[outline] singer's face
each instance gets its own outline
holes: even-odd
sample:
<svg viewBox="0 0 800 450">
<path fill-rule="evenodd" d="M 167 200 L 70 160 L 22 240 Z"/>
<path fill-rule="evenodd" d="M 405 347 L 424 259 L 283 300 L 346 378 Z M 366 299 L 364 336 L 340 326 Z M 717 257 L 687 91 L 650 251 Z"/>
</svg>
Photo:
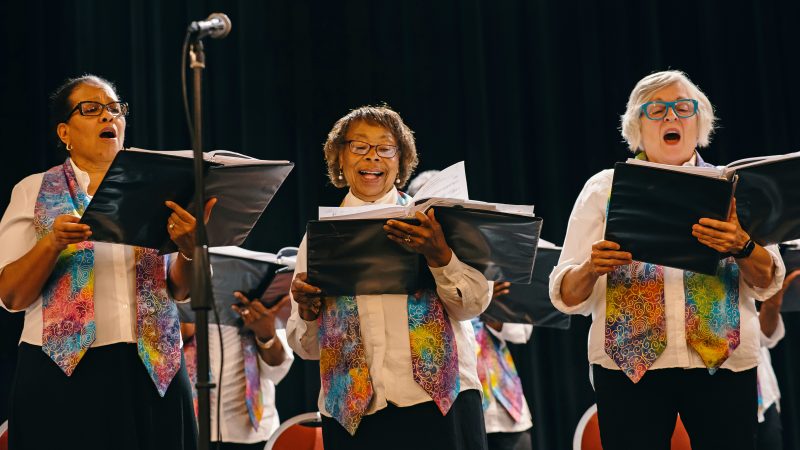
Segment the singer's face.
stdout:
<svg viewBox="0 0 800 450">
<path fill-rule="evenodd" d="M 349 144 L 345 143 L 339 158 L 343 174 L 354 195 L 363 201 L 376 201 L 391 190 L 399 172 L 400 149 L 390 158 L 378 156 L 376 145 L 383 145 L 398 146 L 397 141 L 391 131 L 381 126 L 373 125 L 363 121 L 358 121 L 350 125 L 345 135 L 345 141 L 353 140 L 362 142 L 371 146 L 365 155 L 354 154 L 350 149 Z"/>
<path fill-rule="evenodd" d="M 57 131 L 60 138 L 64 144 L 71 148 L 70 156 L 80 167 L 81 163 L 102 166 L 110 163 L 116 154 L 123 146 L 125 134 L 126 120 L 124 114 L 114 117 L 105 107 L 99 116 L 82 116 L 79 111 L 74 111 L 66 122 L 59 124 Z M 116 94 L 108 85 L 84 83 L 75 88 L 69 97 L 71 105 L 76 105 L 83 101 L 93 101 L 105 104 L 119 100 Z"/>
<path fill-rule="evenodd" d="M 687 118 L 678 118 L 673 109 L 669 109 L 665 117 L 659 120 L 651 120 L 644 116 L 640 118 L 641 123 L 642 141 L 643 146 L 649 161 L 673 165 L 681 165 L 691 159 L 698 141 L 698 118 L 697 114 Z M 675 83 L 655 92 L 649 101 L 666 101 L 670 102 L 678 100 L 691 98 L 687 89 L 680 83 Z"/>
</svg>

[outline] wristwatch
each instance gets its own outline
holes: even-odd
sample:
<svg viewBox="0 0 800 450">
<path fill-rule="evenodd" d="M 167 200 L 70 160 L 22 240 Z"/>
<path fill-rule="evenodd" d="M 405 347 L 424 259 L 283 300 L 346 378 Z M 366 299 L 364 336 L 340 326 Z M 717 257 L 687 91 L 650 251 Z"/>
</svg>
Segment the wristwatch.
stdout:
<svg viewBox="0 0 800 450">
<path fill-rule="evenodd" d="M 275 343 L 276 339 L 276 336 L 274 336 L 268 340 L 266 341 L 262 341 L 260 337 L 256 336 L 255 338 L 256 344 L 257 344 L 259 348 L 266 350 L 270 349 Z"/>
<path fill-rule="evenodd" d="M 748 239 L 743 248 L 739 253 L 734 254 L 730 255 L 737 259 L 747 258 L 751 255 L 755 248 L 756 243 L 752 239 Z"/>
</svg>

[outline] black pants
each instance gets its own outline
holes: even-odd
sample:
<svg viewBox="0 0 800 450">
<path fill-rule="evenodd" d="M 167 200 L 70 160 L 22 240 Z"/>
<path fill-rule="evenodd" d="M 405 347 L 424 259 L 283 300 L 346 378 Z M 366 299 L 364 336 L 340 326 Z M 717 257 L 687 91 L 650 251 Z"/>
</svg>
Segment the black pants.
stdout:
<svg viewBox="0 0 800 450">
<path fill-rule="evenodd" d="M 487 450 L 487 444 L 480 393 L 476 390 L 467 390 L 460 393 L 447 415 L 443 416 L 433 401 L 423 403 L 407 407 L 399 407 L 392 405 L 373 414 L 364 416 L 354 436 L 350 435 L 335 419 L 322 415 L 323 442 L 325 450 L 386 450 L 393 449 L 418 450 Z"/>
<path fill-rule="evenodd" d="M 162 399 L 137 353 L 135 344 L 116 344 L 88 349 L 71 376 L 67 377 L 55 363 L 37 346 L 22 343 L 19 347 L 17 371 L 12 389 L 9 424 L 10 450 L 70 449 L 95 450 L 195 450 L 197 445 L 197 431 L 188 376 L 183 362 Z"/>
<path fill-rule="evenodd" d="M 777 410 L 777 406 L 773 403 L 764 413 L 765 421 L 758 424 L 757 431 L 757 450 L 783 450 L 783 432 L 780 414 Z"/>
<path fill-rule="evenodd" d="M 757 420 L 756 368 L 740 372 L 721 369 L 711 376 L 706 369 L 660 369 L 648 371 L 636 385 L 621 370 L 610 370 L 594 365 L 593 370 L 601 438 L 604 450 L 669 450 L 671 437 L 679 414 L 690 438 L 693 450 L 754 450 Z"/>
<path fill-rule="evenodd" d="M 532 450 L 532 446 L 530 430 L 519 432 L 505 432 L 487 433 L 488 444 L 489 450 Z"/>
</svg>

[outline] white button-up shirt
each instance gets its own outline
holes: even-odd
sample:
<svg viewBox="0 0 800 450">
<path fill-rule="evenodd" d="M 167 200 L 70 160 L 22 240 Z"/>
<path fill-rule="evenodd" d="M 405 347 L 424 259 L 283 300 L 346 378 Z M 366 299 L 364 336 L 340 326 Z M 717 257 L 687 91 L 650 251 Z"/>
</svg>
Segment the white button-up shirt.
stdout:
<svg viewBox="0 0 800 450">
<path fill-rule="evenodd" d="M 765 419 L 764 412 L 774 404 L 780 413 L 780 392 L 777 378 L 771 363 L 771 358 L 769 350 L 775 347 L 780 340 L 785 336 L 785 327 L 782 319 L 779 315 L 778 325 L 771 336 L 767 336 L 762 332 L 760 335 L 761 346 L 759 350 L 759 360 L 757 372 L 759 387 L 761 394 L 761 404 L 758 410 L 758 421 L 762 423 Z"/>
<path fill-rule="evenodd" d="M 95 272 L 94 306 L 96 330 L 96 338 L 90 347 L 95 347 L 123 342 L 136 343 L 136 324 L 135 259 L 133 247 L 124 245 L 94 242 Z M 33 221 L 35 206 L 43 178 L 43 172 L 26 177 L 14 187 L 9 205 L 0 222 L 0 271 L 23 256 L 33 248 L 37 242 Z M 25 309 L 24 326 L 20 341 L 39 346 L 42 345 L 43 322 L 42 317 L 42 296 Z M 83 171 L 72 163 L 76 178 L 81 188 L 86 192 L 90 181 L 88 173 Z M 0 306 L 10 311 L 4 303 L 0 298 Z"/>
<path fill-rule="evenodd" d="M 257 356 L 260 374 L 260 386 L 263 402 L 263 412 L 258 431 L 254 430 L 251 424 L 245 400 L 246 381 L 244 369 L 244 360 L 239 332 L 239 327 L 213 324 L 209 324 L 209 355 L 213 379 L 217 386 L 222 386 L 221 397 L 221 442 L 246 444 L 266 441 L 279 426 L 280 421 L 275 404 L 275 385 L 283 379 L 290 369 L 294 358 L 286 340 L 286 333 L 284 329 L 276 329 L 276 337 L 283 345 L 285 360 L 277 366 L 269 366 L 261 357 Z M 211 441 L 218 441 L 217 421 L 217 387 L 210 390 L 210 417 Z M 224 359 L 225 367 L 220 367 L 222 362 L 219 335 L 221 331 L 224 348 Z"/>
<path fill-rule="evenodd" d="M 503 432 L 503 433 L 524 431 L 532 427 L 532 416 L 527 402 L 523 394 L 522 414 L 519 422 L 515 421 L 504 407 L 497 401 L 493 395 L 489 397 L 489 406 L 484 412 L 486 432 L 491 433 Z M 514 323 L 504 323 L 501 331 L 497 331 L 487 325 L 486 329 L 496 337 L 501 340 L 503 347 L 508 342 L 520 344 L 524 344 L 529 340 L 532 333 L 533 326 L 528 324 Z"/>
<path fill-rule="evenodd" d="M 366 415 L 385 408 L 389 402 L 401 407 L 415 405 L 433 399 L 413 380 L 408 326 L 407 295 L 362 295 L 356 297 L 363 343 L 374 391 L 373 398 Z M 430 268 L 436 283 L 438 294 L 447 312 L 454 332 L 458 353 L 460 384 L 461 391 L 472 389 L 480 390 L 481 386 L 477 376 L 474 331 L 468 320 L 477 316 L 487 308 L 490 299 L 488 282 L 479 271 L 461 262 L 454 253 L 448 265 L 438 268 Z M 318 321 L 305 321 L 300 317 L 297 303 L 292 299 L 292 312 L 287 324 L 288 341 L 293 350 L 304 359 L 319 359 Z M 298 252 L 295 274 L 307 271 L 307 246 L 305 236 Z M 374 204 L 396 204 L 399 195 L 395 188 Z M 359 206 L 367 204 L 349 192 L 342 206 Z M 320 413 L 330 416 L 324 406 L 324 396 L 321 390 L 318 402 Z"/>
<path fill-rule="evenodd" d="M 561 298 L 561 283 L 568 270 L 582 263 L 590 256 L 592 243 L 603 239 L 605 230 L 606 208 L 611 191 L 613 176 L 613 168 L 596 174 L 588 180 L 578 197 L 571 214 L 563 248 L 558 264 L 550 275 L 550 298 L 555 307 L 564 313 L 592 315 L 593 321 L 589 332 L 588 355 L 589 362 L 610 369 L 620 369 L 604 351 L 606 303 L 606 287 L 607 275 L 601 276 L 597 281 L 592 292 L 586 300 L 576 306 L 567 306 Z M 720 367 L 734 371 L 741 371 L 755 367 L 758 363 L 760 328 L 758 316 L 753 299 L 765 300 L 776 293 L 781 287 L 785 272 L 785 267 L 776 245 L 765 247 L 772 257 L 774 268 L 773 282 L 767 288 L 758 288 L 747 284 L 742 275 L 740 279 L 739 300 L 740 322 L 740 344 Z M 664 286 L 667 341 L 667 347 L 650 369 L 671 368 L 705 368 L 703 362 L 697 353 L 687 345 L 685 331 L 685 294 L 682 270 L 664 266 Z"/>
</svg>

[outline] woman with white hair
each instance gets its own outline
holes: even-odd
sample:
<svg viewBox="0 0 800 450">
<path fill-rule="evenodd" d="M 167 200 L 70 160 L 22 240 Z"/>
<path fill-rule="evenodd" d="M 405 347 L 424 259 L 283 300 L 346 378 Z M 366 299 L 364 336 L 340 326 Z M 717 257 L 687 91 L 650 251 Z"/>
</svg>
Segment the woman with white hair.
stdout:
<svg viewBox="0 0 800 450">
<path fill-rule="evenodd" d="M 754 300 L 765 301 L 780 289 L 785 270 L 777 247 L 756 245 L 739 224 L 733 199 L 731 214 L 725 222 L 702 217 L 689 231 L 699 242 L 724 254 L 715 277 L 643 262 L 614 242 L 603 240 L 607 206 L 611 191 L 613 170 L 605 170 L 588 179 L 572 211 L 561 257 L 550 278 L 550 296 L 555 306 L 564 313 L 592 315 L 593 321 L 589 334 L 589 358 L 597 402 L 601 438 L 604 449 L 668 449 L 678 413 L 696 449 L 755 449 L 757 403 L 756 372 L 759 348 L 759 321 Z M 709 144 L 715 121 L 713 108 L 705 94 L 680 71 L 663 71 L 646 76 L 635 85 L 622 118 L 622 134 L 637 158 L 663 164 L 708 166 L 696 150 Z"/>
</svg>

